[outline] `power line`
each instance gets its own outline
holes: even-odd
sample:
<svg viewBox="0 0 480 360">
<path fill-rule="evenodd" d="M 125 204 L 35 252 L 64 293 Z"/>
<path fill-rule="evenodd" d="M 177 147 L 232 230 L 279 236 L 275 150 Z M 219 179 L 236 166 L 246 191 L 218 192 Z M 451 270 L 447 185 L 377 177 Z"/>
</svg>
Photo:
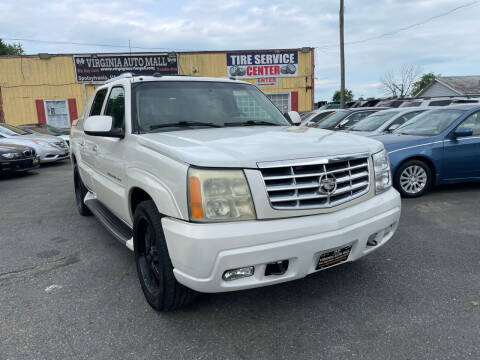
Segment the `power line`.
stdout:
<svg viewBox="0 0 480 360">
<path fill-rule="evenodd" d="M 423 25 L 434 20 L 448 15 L 461 9 L 469 7 L 480 3 L 480 0 L 478 0 L 465 4 L 461 5 L 443 13 L 433 16 L 424 20 L 420 22 L 415 23 L 399 28 L 393 31 L 384 33 L 379 35 L 364 39 L 360 40 L 345 42 L 345 45 L 350 45 L 368 42 L 369 41 L 375 40 L 389 36 L 392 36 L 396 34 L 410 29 L 416 27 Z M 340 46 L 337 44 L 332 44 L 316 47 L 321 50 L 327 48 L 336 47 Z"/>
<path fill-rule="evenodd" d="M 0 35 L 0 39 L 11 41 L 20 41 L 42 43 L 54 44 L 67 45 L 90 46 L 104 47 L 111 48 L 138 49 L 141 50 L 154 50 L 173 51 L 177 50 L 184 51 L 198 51 L 194 49 L 165 48 L 162 48 L 137 46 L 121 45 L 97 43 L 72 42 L 70 41 L 60 41 L 37 39 L 16 38 L 2 37 Z"/>
</svg>

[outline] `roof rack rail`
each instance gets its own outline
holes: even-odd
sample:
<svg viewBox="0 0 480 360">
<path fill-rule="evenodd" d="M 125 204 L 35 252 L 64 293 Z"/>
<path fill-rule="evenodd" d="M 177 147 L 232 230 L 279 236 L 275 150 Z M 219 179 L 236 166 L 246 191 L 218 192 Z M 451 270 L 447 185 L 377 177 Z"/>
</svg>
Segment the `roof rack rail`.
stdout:
<svg viewBox="0 0 480 360">
<path fill-rule="evenodd" d="M 134 78 L 132 77 L 136 75 L 133 73 L 129 72 L 127 73 L 123 73 L 118 76 L 114 77 L 109 79 L 104 82 L 105 84 L 113 82 L 117 80 L 118 80 L 126 78 Z"/>
</svg>

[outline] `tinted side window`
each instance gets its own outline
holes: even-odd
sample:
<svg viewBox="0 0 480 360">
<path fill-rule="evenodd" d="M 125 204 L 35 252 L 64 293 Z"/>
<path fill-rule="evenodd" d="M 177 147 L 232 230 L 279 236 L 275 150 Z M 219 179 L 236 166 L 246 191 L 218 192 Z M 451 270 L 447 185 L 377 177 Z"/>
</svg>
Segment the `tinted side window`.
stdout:
<svg viewBox="0 0 480 360">
<path fill-rule="evenodd" d="M 112 128 L 124 128 L 125 105 L 125 101 L 124 90 L 122 87 L 114 87 L 111 91 L 106 107 L 105 111 L 105 115 L 113 116 L 113 123 Z"/>
<path fill-rule="evenodd" d="M 332 114 L 334 112 L 332 111 L 330 112 L 325 112 L 321 113 L 313 118 L 308 122 L 312 123 L 316 123 L 323 119 L 324 118 Z"/>
<path fill-rule="evenodd" d="M 100 115 L 102 107 L 105 97 L 107 93 L 107 89 L 103 89 L 98 91 L 96 95 L 92 104 L 92 107 L 89 115 L 92 116 L 96 115 Z"/>
<path fill-rule="evenodd" d="M 438 100 L 436 101 L 431 101 L 429 104 L 429 106 L 446 106 L 451 104 L 452 100 Z"/>
<path fill-rule="evenodd" d="M 351 115 L 341 122 L 338 127 L 341 128 L 351 127 L 352 126 L 369 115 L 375 112 L 376 111 L 361 111 L 363 112 L 358 112 Z"/>
<path fill-rule="evenodd" d="M 480 111 L 469 116 L 458 128 L 459 129 L 465 128 L 469 128 L 473 130 L 473 136 L 480 135 Z"/>
</svg>

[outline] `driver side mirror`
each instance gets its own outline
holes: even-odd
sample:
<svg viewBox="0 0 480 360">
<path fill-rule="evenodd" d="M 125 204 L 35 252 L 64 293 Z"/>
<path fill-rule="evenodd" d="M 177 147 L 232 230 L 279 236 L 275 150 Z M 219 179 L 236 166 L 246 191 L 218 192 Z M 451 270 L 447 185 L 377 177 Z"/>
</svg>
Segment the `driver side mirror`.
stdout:
<svg viewBox="0 0 480 360">
<path fill-rule="evenodd" d="M 294 125 L 299 125 L 301 122 L 301 118 L 297 111 L 290 111 L 284 114 L 284 116 Z"/>
<path fill-rule="evenodd" d="M 123 129 L 119 128 L 112 128 L 113 124 L 113 120 L 112 116 L 94 115 L 96 116 L 91 116 L 86 119 L 84 125 L 84 130 L 85 134 L 92 136 L 112 137 L 117 138 L 124 138 L 124 133 Z"/>
<path fill-rule="evenodd" d="M 468 137 L 473 135 L 473 129 L 471 128 L 458 128 L 454 133 L 455 138 L 464 137 Z"/>
<path fill-rule="evenodd" d="M 400 127 L 400 124 L 395 124 L 393 125 L 392 125 L 388 128 L 386 132 L 388 133 L 392 133 L 395 130 Z"/>
</svg>

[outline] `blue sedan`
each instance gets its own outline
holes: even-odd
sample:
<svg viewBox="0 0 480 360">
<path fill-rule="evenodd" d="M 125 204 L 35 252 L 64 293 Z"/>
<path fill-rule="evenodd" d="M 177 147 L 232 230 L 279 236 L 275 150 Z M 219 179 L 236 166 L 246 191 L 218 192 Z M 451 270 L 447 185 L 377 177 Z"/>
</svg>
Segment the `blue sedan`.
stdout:
<svg viewBox="0 0 480 360">
<path fill-rule="evenodd" d="M 441 184 L 472 181 L 480 181 L 480 105 L 459 105 L 441 109 L 431 110 L 417 116 L 400 127 L 391 134 L 373 137 L 383 142 L 390 158 L 393 177 L 393 184 L 403 197 L 418 197 L 427 192 L 431 186 Z"/>
</svg>

